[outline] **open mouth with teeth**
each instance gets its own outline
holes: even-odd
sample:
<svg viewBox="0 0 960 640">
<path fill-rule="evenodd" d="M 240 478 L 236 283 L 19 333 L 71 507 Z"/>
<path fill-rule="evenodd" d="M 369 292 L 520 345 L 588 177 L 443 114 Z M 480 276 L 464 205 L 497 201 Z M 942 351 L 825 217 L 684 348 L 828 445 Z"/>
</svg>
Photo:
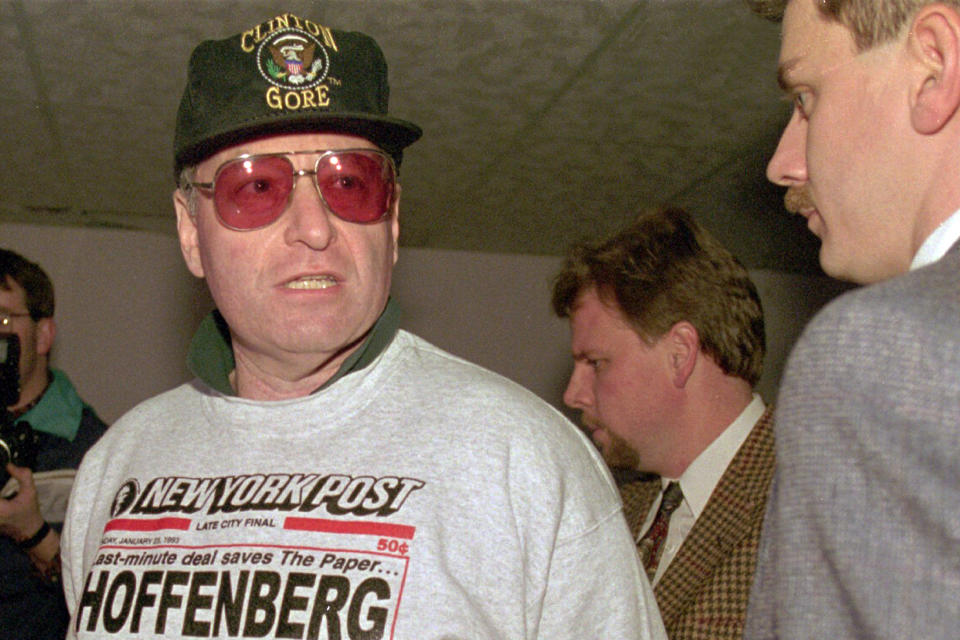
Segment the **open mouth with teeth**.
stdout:
<svg viewBox="0 0 960 640">
<path fill-rule="evenodd" d="M 314 276 L 301 278 L 286 283 L 286 288 L 306 290 L 317 289 L 325 289 L 339 284 L 336 279 L 330 276 Z"/>
</svg>

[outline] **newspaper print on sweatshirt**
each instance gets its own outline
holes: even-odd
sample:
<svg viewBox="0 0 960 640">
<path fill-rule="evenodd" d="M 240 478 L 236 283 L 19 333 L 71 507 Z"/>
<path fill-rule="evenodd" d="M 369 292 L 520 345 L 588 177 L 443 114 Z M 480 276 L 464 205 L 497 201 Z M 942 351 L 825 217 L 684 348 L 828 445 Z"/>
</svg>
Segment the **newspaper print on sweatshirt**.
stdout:
<svg viewBox="0 0 960 640">
<path fill-rule="evenodd" d="M 416 538 L 416 527 L 403 524 L 401 511 L 407 498 L 426 484 L 416 478 L 310 474 L 306 473 L 193 478 L 161 477 L 146 480 L 128 479 L 116 493 L 95 559 L 82 590 L 74 630 L 132 637 L 164 636 L 252 638 L 257 637 L 379 640 L 392 637 Z"/>
</svg>

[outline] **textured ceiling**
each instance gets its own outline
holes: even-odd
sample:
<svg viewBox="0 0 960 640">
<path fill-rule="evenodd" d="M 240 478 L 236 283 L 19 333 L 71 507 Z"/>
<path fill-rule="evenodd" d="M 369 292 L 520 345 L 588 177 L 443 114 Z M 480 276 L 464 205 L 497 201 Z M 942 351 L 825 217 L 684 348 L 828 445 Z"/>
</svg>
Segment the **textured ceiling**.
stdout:
<svg viewBox="0 0 960 640">
<path fill-rule="evenodd" d="M 203 38 L 228 36 L 286 11 L 338 28 L 366 31 L 380 42 L 390 65 L 393 114 L 421 124 L 426 134 L 404 157 L 401 243 L 410 246 L 503 253 L 561 254 L 576 239 L 611 232 L 643 207 L 667 203 L 687 208 L 751 267 L 817 274 L 816 244 L 799 219 L 783 212 L 780 190 L 765 182 L 764 166 L 788 114 L 774 83 L 779 27 L 752 15 L 740 0 L 706 2 L 546 1 L 395 1 L 265 2 L 217 0 L 0 0 L 0 105 L 4 118 L 2 151 L 6 187 L 0 196 L 0 220 L 126 227 L 173 233 L 171 155 L 173 121 L 191 49 Z"/>
</svg>

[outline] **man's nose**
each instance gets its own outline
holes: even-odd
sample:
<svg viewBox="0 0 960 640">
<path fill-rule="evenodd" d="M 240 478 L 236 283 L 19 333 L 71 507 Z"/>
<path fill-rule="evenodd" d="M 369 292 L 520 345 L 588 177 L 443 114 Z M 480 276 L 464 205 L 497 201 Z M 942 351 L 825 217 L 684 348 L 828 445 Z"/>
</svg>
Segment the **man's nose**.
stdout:
<svg viewBox="0 0 960 640">
<path fill-rule="evenodd" d="M 767 178 L 772 182 L 781 186 L 795 186 L 807 182 L 806 147 L 807 121 L 801 119 L 799 112 L 795 110 L 790 120 L 782 133 L 777 147 L 767 166 Z"/>
<path fill-rule="evenodd" d="M 583 409 L 590 405 L 590 398 L 589 387 L 586 383 L 585 376 L 581 365 L 575 364 L 569 381 L 563 396 L 563 401 L 568 407 L 576 409 Z"/>
<path fill-rule="evenodd" d="M 312 171 L 301 170 L 293 177 L 298 183 L 295 187 L 285 216 L 287 224 L 285 231 L 285 237 L 289 243 L 302 242 L 314 249 L 321 250 L 325 248 L 336 238 L 337 230 L 334 220 L 335 216 L 323 200 L 316 185 L 316 178 Z"/>
</svg>

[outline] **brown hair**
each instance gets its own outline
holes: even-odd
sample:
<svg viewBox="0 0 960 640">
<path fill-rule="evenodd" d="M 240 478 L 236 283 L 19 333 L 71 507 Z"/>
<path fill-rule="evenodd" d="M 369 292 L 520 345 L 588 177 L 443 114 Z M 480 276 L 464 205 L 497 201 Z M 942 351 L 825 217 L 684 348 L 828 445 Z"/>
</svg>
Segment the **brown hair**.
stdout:
<svg viewBox="0 0 960 640">
<path fill-rule="evenodd" d="M 664 208 L 641 214 L 633 223 L 607 240 L 574 246 L 554 281 L 552 305 L 557 316 L 568 317 L 582 292 L 594 286 L 600 296 L 616 304 L 641 338 L 650 343 L 666 334 L 676 322 L 688 321 L 698 330 L 702 350 L 727 374 L 741 377 L 753 387 L 761 377 L 765 348 L 765 336 L 762 306 L 755 286 L 741 263 L 681 209 Z"/>
<path fill-rule="evenodd" d="M 863 51 L 892 40 L 897 36 L 916 11 L 934 0 L 792 0 L 796 1 L 815 2 L 819 9 L 826 15 L 836 20 L 851 31 L 858 50 Z M 781 21 L 787 4 L 791 0 L 745 0 L 752 11 L 766 18 L 776 21 Z M 957 2 L 948 0 L 947 5 L 960 6 Z"/>
<path fill-rule="evenodd" d="M 54 292 L 52 283 L 48 276 L 38 265 L 7 249 L 0 249 L 0 288 L 9 290 L 8 277 L 24 289 L 27 309 L 31 317 L 34 321 L 54 315 Z"/>
</svg>

